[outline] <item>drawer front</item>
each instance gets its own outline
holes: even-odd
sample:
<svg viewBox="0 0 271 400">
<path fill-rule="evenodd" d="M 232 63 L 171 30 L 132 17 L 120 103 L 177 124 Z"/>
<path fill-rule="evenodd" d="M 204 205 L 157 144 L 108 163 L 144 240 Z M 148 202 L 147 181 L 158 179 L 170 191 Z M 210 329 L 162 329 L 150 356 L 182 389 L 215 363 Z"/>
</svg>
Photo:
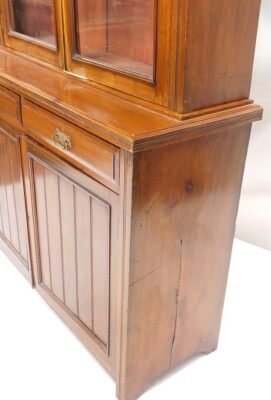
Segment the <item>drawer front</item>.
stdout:
<svg viewBox="0 0 271 400">
<path fill-rule="evenodd" d="M 21 115 L 20 100 L 20 96 L 8 90 L 1 86 L 0 87 L 0 116 L 5 120 L 11 123 L 16 126 L 21 125 Z"/>
<path fill-rule="evenodd" d="M 119 180 L 119 149 L 98 138 L 55 115 L 28 101 L 24 101 L 22 111 L 23 125 L 28 135 L 52 150 L 62 157 L 100 181 L 112 189 L 118 192 Z"/>
</svg>

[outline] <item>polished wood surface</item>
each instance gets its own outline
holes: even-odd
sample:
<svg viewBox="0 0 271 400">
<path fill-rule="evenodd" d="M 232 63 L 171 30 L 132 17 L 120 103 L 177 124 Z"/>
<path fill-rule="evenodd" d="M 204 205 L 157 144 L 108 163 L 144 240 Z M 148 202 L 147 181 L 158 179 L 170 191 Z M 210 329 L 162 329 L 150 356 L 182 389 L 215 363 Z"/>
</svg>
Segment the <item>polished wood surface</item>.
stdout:
<svg viewBox="0 0 271 400">
<path fill-rule="evenodd" d="M 221 0 L 214 2 L 210 0 L 187 0 L 186 43 L 184 66 L 184 71 L 180 71 L 183 82 L 179 90 L 184 92 L 180 99 L 178 108 L 180 112 L 185 113 L 220 104 L 248 98 L 250 89 L 255 46 L 261 0 Z"/>
<path fill-rule="evenodd" d="M 123 318 L 127 320 L 124 343 L 126 350 L 121 366 L 122 379 L 120 389 L 120 399 L 135 399 L 149 384 L 163 373 L 193 355 L 213 351 L 217 346 L 222 311 L 241 184 L 250 131 L 250 125 L 242 128 L 234 128 L 226 130 L 222 133 L 159 149 L 147 151 L 135 155 L 131 168 L 133 168 L 131 210 L 131 220 L 129 219 L 131 234 L 130 242 L 126 246 L 130 257 L 126 262 L 126 272 L 128 276 L 122 300 L 127 302 L 123 305 Z"/>
<path fill-rule="evenodd" d="M 27 101 L 25 101 L 22 108 L 23 124 L 28 134 L 42 144 L 53 150 L 64 158 L 78 166 L 86 172 L 107 185 L 114 190 L 118 192 L 119 178 L 119 149 L 78 128 L 62 119 Z M 66 138 L 70 138 L 71 148 L 66 149 L 59 146 L 59 143 L 54 141 L 53 137 L 56 132 L 64 134 Z"/>
<path fill-rule="evenodd" d="M 16 264 L 20 261 L 28 277 L 33 272 L 33 284 L 41 295 L 115 379 L 118 400 L 134 400 L 159 376 L 193 355 L 212 352 L 217 346 L 241 184 L 251 125 L 262 118 L 262 108 L 249 99 L 249 93 L 260 0 L 174 0 L 105 2 L 101 0 L 80 3 L 77 13 L 81 23 L 74 25 L 74 1 L 55 2 L 57 50 L 35 39 L 10 32 L 6 12 L 7 0 L 0 0 L 3 30 L 3 45 L 0 38 L 0 117 L 0 192 L 0 246 Z M 147 6 L 154 7 L 154 19 L 149 8 L 147 21 L 142 13 Z M 153 75 L 134 63 L 152 66 L 153 61 Z M 35 22 L 26 29 L 37 33 Z M 121 62 L 134 61 L 125 70 Z M 105 60 L 99 51 L 108 53 Z"/>
<path fill-rule="evenodd" d="M 29 266 L 28 245 L 27 233 L 26 216 L 24 197 L 24 192 L 22 179 L 21 158 L 19 137 L 19 133 L 10 127 L 2 121 L 0 121 L 0 210 L 0 241 L 4 242 L 1 248 L 8 246 L 15 256 L 16 264 L 21 272 L 31 281 L 31 271 Z"/>
<path fill-rule="evenodd" d="M 29 61 L 9 53 L 0 50 L 0 67 L 3 71 L 0 75 L 0 81 L 8 87 L 12 84 L 23 97 L 32 101 L 87 130 L 100 137 L 116 145 L 131 151 L 138 151 L 169 142 L 184 140 L 192 136 L 205 134 L 206 130 L 212 130 L 213 127 L 220 128 L 238 123 L 250 123 L 262 118 L 262 109 L 248 101 L 248 105 L 242 101 L 231 105 L 227 104 L 226 109 L 210 110 L 205 109 L 205 113 L 201 116 L 196 115 L 189 119 L 184 121 L 152 111 L 139 105 L 129 102 L 93 87 L 67 76 L 40 66 L 35 65 Z"/>
<path fill-rule="evenodd" d="M 160 45 L 156 47 L 156 53 L 155 57 L 156 61 L 155 75 L 154 80 L 149 78 L 142 78 L 142 73 L 139 69 L 138 77 L 134 77 L 127 73 L 124 73 L 119 67 L 119 70 L 107 68 L 93 63 L 88 63 L 82 60 L 75 54 L 73 50 L 75 46 L 74 39 L 74 28 L 70 22 L 70 17 L 73 13 L 72 2 L 66 2 L 64 6 L 64 23 L 66 56 L 67 70 L 75 74 L 99 83 L 106 86 L 129 94 L 163 106 L 168 107 L 171 91 L 175 85 L 175 65 L 176 41 L 174 37 L 172 39 L 171 34 L 177 23 L 175 16 L 178 0 L 173 0 L 169 2 L 166 0 L 160 0 L 157 4 L 156 13 L 155 17 L 159 26 L 157 30 L 157 41 Z M 168 69 L 168 60 L 173 59 L 172 65 Z M 119 8 L 124 9 L 125 5 Z M 130 23 L 130 30 L 133 29 Z"/>
<path fill-rule="evenodd" d="M 8 0 L 0 0 L 0 5 L 2 17 L 3 32 L 4 42 L 5 46 L 18 51 L 25 56 L 29 56 L 52 65 L 60 67 L 64 67 L 63 44 L 63 31 L 61 13 L 61 2 L 53 0 L 53 8 L 55 9 L 51 15 L 55 20 L 49 22 L 48 7 L 50 2 L 43 3 L 39 1 L 40 7 L 36 8 L 37 3 L 26 1 L 24 6 L 19 12 L 25 12 L 24 16 L 17 16 L 18 24 L 16 28 L 22 32 L 16 32 L 15 18 L 13 10 L 12 1 Z M 42 24 L 51 24 L 54 28 L 56 36 L 55 41 L 50 38 L 42 37 Z M 13 13 L 12 21 L 10 21 L 10 15 L 12 16 Z"/>
<path fill-rule="evenodd" d="M 3 32 L 1 28 L 0 31 L 0 45 L 3 45 Z"/>
<path fill-rule="evenodd" d="M 9 122 L 11 122 L 16 126 L 21 125 L 21 113 L 20 100 L 20 96 L 19 96 L 11 91 L 6 89 L 5 88 L 0 86 L 0 103 L 1 107 L 0 110 L 0 114 L 1 118 Z"/>
<path fill-rule="evenodd" d="M 33 174 L 36 203 L 38 230 L 38 237 L 40 252 L 40 280 L 39 284 L 43 284 L 69 308 L 97 337 L 104 345 L 108 346 L 108 328 L 109 314 L 108 310 L 109 294 L 109 206 L 67 180 L 63 177 L 33 159 Z M 100 220 L 100 227 L 96 221 Z"/>
<path fill-rule="evenodd" d="M 31 230 L 32 257 L 34 268 L 34 281 L 37 289 L 44 298 L 50 297 L 53 306 L 60 315 L 65 314 L 69 325 L 76 325 L 76 332 L 80 338 L 87 338 L 88 346 L 113 375 L 115 368 L 115 325 L 116 303 L 113 299 L 116 295 L 116 247 L 118 225 L 117 218 L 118 196 L 71 166 L 51 153 L 42 149 L 34 143 L 23 140 L 23 162 L 26 181 L 28 212 L 30 216 Z"/>
<path fill-rule="evenodd" d="M 128 2 L 105 5 L 103 1 L 89 2 L 87 10 L 83 3 L 75 11 L 73 2 L 67 1 L 63 3 L 64 16 L 62 20 L 60 2 L 55 2 L 56 18 L 57 51 L 23 36 L 10 33 L 7 15 L 7 0 L 1 0 L 4 29 L 4 44 L 32 57 L 66 69 L 68 72 L 135 97 L 134 101 L 141 99 L 181 114 L 230 102 L 244 100 L 249 94 L 260 4 L 260 0 L 221 0 L 215 4 L 210 0 L 174 0 L 170 2 L 162 0 L 153 3 L 141 2 Z M 135 60 L 141 60 L 145 63 L 155 62 L 153 78 L 147 73 L 142 72 L 140 61 L 132 70 L 122 65 L 121 59 L 125 54 Z M 83 27 L 76 29 L 73 15 L 88 20 L 90 8 L 92 12 L 90 21 L 83 23 Z M 87 48 L 91 47 L 92 59 L 83 51 L 84 57 L 79 55 L 82 49 L 76 49 L 81 42 L 87 42 Z M 107 50 L 108 60 L 99 53 L 99 46 L 116 52 L 114 57 Z M 147 21 L 142 17 L 148 7 Z M 85 34 L 85 29 L 91 29 L 91 35 Z M 111 29 L 106 28 L 108 20 L 112 25 Z M 139 21 L 144 21 L 142 27 L 138 30 Z M 152 51 L 150 46 L 153 42 L 157 42 Z M 131 20 L 128 27 L 126 21 L 130 15 Z M 156 40 L 150 37 L 153 29 Z M 154 18 L 149 10 L 154 8 Z M 115 20 L 123 25 L 121 30 Z M 76 40 L 81 31 L 81 41 Z M 65 52 L 63 42 L 63 36 L 65 41 Z M 105 28 L 107 33 L 102 33 Z"/>
</svg>

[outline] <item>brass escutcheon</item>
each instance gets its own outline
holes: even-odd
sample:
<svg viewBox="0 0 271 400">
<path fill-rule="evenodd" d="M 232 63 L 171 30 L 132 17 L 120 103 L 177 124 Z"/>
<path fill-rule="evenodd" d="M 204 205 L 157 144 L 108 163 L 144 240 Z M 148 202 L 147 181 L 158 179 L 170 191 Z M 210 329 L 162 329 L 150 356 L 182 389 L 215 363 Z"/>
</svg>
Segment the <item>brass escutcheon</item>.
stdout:
<svg viewBox="0 0 271 400">
<path fill-rule="evenodd" d="M 56 129 L 54 134 L 53 135 L 53 140 L 55 144 L 65 150 L 68 150 L 72 148 L 72 141 L 70 136 L 66 135 L 58 129 Z"/>
</svg>

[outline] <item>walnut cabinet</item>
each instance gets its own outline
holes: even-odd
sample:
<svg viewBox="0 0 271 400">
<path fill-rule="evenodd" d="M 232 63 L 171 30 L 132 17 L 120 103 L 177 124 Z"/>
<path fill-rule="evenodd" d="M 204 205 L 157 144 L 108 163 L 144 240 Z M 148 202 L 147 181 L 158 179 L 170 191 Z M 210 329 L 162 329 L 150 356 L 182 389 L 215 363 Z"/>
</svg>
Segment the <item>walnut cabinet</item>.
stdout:
<svg viewBox="0 0 271 400">
<path fill-rule="evenodd" d="M 249 98 L 249 94 L 260 4 L 260 0 L 90 0 L 0 0 L 0 247 L 117 382 L 117 397 L 122 400 L 133 400 L 139 397 L 149 385 L 167 371 L 193 355 L 212 352 L 217 346 L 242 179 L 252 123 L 261 119 L 263 110 Z"/>
</svg>

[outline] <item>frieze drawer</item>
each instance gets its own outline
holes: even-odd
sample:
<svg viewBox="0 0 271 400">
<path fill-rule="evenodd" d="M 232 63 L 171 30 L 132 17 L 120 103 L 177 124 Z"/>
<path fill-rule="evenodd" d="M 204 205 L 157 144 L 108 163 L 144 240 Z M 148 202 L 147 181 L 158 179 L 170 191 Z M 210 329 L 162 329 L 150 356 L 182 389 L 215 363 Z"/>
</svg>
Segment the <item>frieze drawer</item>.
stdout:
<svg viewBox="0 0 271 400">
<path fill-rule="evenodd" d="M 24 101 L 22 109 L 23 125 L 28 135 L 60 155 L 65 159 L 116 191 L 119 183 L 119 149 L 116 147 L 102 140 L 55 115 L 28 101 Z"/>
<path fill-rule="evenodd" d="M 20 100 L 20 96 L 5 88 L 1 86 L 0 87 L 0 117 L 4 119 L 6 121 L 17 127 L 21 125 L 21 117 Z"/>
</svg>

